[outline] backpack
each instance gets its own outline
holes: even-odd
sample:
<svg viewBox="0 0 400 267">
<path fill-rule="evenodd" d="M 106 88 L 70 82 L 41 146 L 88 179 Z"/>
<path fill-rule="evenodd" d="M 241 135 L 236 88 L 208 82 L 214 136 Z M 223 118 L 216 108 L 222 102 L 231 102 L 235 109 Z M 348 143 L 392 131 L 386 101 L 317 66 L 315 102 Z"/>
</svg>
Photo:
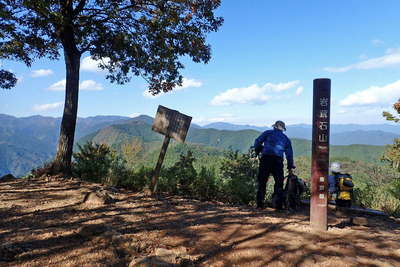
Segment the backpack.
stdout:
<svg viewBox="0 0 400 267">
<path fill-rule="evenodd" d="M 291 175 L 287 176 L 286 183 L 284 188 L 283 197 L 283 204 L 286 209 L 291 210 L 297 210 L 301 205 L 301 195 L 306 189 L 306 185 L 304 181 L 295 175 Z"/>
<path fill-rule="evenodd" d="M 336 174 L 335 177 L 337 192 L 337 199 L 341 201 L 351 201 L 351 194 L 353 190 L 354 185 L 351 174 Z"/>
</svg>

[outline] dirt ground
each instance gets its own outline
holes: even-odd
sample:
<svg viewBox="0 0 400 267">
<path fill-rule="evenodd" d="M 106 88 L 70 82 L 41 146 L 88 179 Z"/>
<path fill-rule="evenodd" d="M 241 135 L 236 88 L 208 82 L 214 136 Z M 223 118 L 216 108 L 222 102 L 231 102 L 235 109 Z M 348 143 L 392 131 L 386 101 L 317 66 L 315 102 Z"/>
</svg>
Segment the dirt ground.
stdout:
<svg viewBox="0 0 400 267">
<path fill-rule="evenodd" d="M 269 209 L 258 211 L 248 207 L 234 207 L 217 203 L 183 199 L 178 197 L 166 196 L 155 199 L 143 193 L 136 193 L 68 179 L 15 179 L 0 182 L 0 266 L 152 266 L 213 266 L 400 266 L 400 221 L 387 217 L 364 217 L 368 225 L 358 226 L 349 223 L 346 215 L 330 212 L 329 219 L 329 231 L 321 233 L 310 231 L 307 211 L 290 214 Z M 91 192 L 101 192 L 108 194 L 112 199 L 105 204 L 98 202 Z"/>
</svg>

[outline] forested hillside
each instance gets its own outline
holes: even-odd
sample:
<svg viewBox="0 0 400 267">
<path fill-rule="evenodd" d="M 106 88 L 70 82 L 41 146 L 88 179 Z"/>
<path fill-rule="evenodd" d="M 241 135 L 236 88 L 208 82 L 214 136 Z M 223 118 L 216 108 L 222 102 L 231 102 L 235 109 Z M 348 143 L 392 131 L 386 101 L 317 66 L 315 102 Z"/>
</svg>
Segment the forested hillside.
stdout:
<svg viewBox="0 0 400 267">
<path fill-rule="evenodd" d="M 22 118 L 18 118 L 11 116 L 0 114 L 0 175 L 11 173 L 18 175 L 22 175 L 34 168 L 42 164 L 54 156 L 59 134 L 61 119 L 57 118 L 38 116 L 34 116 Z M 77 141 L 83 136 L 98 130 L 108 125 L 124 121 L 130 118 L 117 116 L 95 116 L 97 117 L 79 118 L 77 122 L 76 137 Z"/>
<path fill-rule="evenodd" d="M 54 156 L 59 131 L 60 119 L 48 117 L 36 116 L 21 118 L 5 115 L 0 115 L 0 175 L 11 173 L 19 176 L 27 173 L 33 168 L 43 164 Z M 148 165 L 154 164 L 161 146 L 162 135 L 151 131 L 152 117 L 142 115 L 134 118 L 115 116 L 100 116 L 84 118 L 78 118 L 75 141 L 82 144 L 90 140 L 99 143 L 107 143 L 120 152 L 124 145 L 126 149 L 133 142 L 140 142 L 140 162 L 144 162 Z M 204 151 L 211 151 L 220 153 L 224 150 L 238 150 L 242 152 L 246 152 L 260 132 L 253 130 L 219 130 L 211 128 L 204 128 L 192 123 L 187 138 L 188 147 L 194 146 L 194 150 L 199 150 L 201 155 Z M 370 162 L 378 162 L 384 149 L 384 146 L 356 145 L 349 146 L 332 146 L 331 153 L 333 157 L 345 158 Z M 310 156 L 311 144 L 310 140 L 292 138 L 295 156 Z M 380 131 L 357 131 L 358 139 L 364 142 L 379 137 Z M 342 142 L 350 143 L 353 138 L 350 134 L 340 133 L 336 136 L 342 136 Z M 173 154 L 174 149 L 170 149 L 166 160 L 179 157 Z M 305 125 L 298 125 L 297 128 L 303 131 L 309 131 L 309 127 Z M 207 152 L 204 157 L 205 162 L 208 156 Z M 289 137 L 291 129 L 287 130 Z M 354 126 L 348 129 L 355 130 Z"/>
<path fill-rule="evenodd" d="M 163 136 L 152 131 L 150 125 L 143 122 L 131 122 L 126 124 L 114 125 L 102 129 L 81 139 L 78 143 L 82 144 L 89 141 L 108 144 L 119 152 L 123 145 L 132 144 L 133 140 L 139 141 L 141 146 L 146 146 L 147 155 L 151 154 L 153 157 L 145 157 L 153 162 L 155 161 L 154 150 L 158 153 L 161 146 Z M 255 139 L 260 135 L 260 132 L 253 130 L 230 131 L 226 130 L 206 129 L 190 128 L 186 141 L 191 145 L 196 144 L 205 146 L 204 150 L 215 148 L 222 150 L 238 150 L 243 153 L 247 152 L 253 144 Z M 354 145 L 348 146 L 331 146 L 331 153 L 332 157 L 371 162 L 378 162 L 384 150 L 384 146 Z M 295 156 L 311 156 L 311 141 L 303 139 L 292 139 L 292 143 Z"/>
</svg>

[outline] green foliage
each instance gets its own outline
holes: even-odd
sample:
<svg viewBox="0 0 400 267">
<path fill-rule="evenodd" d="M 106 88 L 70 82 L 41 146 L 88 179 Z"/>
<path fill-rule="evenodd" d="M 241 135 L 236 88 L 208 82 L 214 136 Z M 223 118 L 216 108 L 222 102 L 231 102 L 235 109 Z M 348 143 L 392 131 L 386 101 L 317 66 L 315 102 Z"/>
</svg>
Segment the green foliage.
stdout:
<svg viewBox="0 0 400 267">
<path fill-rule="evenodd" d="M 119 171 L 120 164 L 116 158 L 115 154 L 108 145 L 102 144 L 96 144 L 89 142 L 81 146 L 79 144 L 79 152 L 73 154 L 75 160 L 74 169 L 74 174 L 83 179 L 95 182 L 101 182 L 101 183 L 109 181 L 109 171 L 112 167 L 116 170 Z"/>
<path fill-rule="evenodd" d="M 13 73 L 5 70 L 0 69 L 0 88 L 6 89 L 10 89 L 16 85 L 17 81 L 17 79 Z"/>
<path fill-rule="evenodd" d="M 126 161 L 120 156 L 114 153 L 113 152 L 111 156 L 112 160 L 108 170 L 107 177 L 105 181 L 107 184 L 119 186 L 125 178 L 130 176 L 132 172 L 132 170 L 128 169 L 126 163 Z"/>
<path fill-rule="evenodd" d="M 255 160 L 250 157 L 250 153 L 242 154 L 237 151 L 229 151 L 226 155 L 221 164 L 220 173 L 222 180 L 222 184 L 224 196 L 222 197 L 228 202 L 233 203 L 244 204 L 248 204 L 254 200 L 255 194 L 255 186 L 257 174 L 257 164 Z"/>
<path fill-rule="evenodd" d="M 389 163 L 395 169 L 400 172 L 400 138 L 398 138 L 394 140 L 394 144 L 393 145 L 389 145 L 387 146 L 383 156 L 382 155 L 382 160 Z"/>
<path fill-rule="evenodd" d="M 362 187 L 356 188 L 353 193 L 355 200 L 356 204 L 362 207 L 370 208 L 384 211 L 385 213 L 396 216 L 400 216 L 400 199 L 394 196 L 395 195 L 388 192 L 394 192 L 392 190 L 391 184 L 381 185 L 374 182 L 370 182 L 370 183 Z"/>
<path fill-rule="evenodd" d="M 89 142 L 81 146 L 82 145 L 78 145 L 80 151 L 74 154 L 74 161 L 73 169 L 74 175 L 86 180 L 94 182 L 103 183 L 116 186 L 121 186 L 135 190 L 141 190 L 148 184 L 150 173 L 149 169 L 142 167 L 137 171 L 127 168 L 127 162 L 107 145 L 105 144 L 96 144 Z"/>
<path fill-rule="evenodd" d="M 389 191 L 392 195 L 400 201 L 400 178 L 396 179 L 392 182 L 390 189 L 389 190 Z"/>
<path fill-rule="evenodd" d="M 129 75 L 141 76 L 148 80 L 150 91 L 155 94 L 164 91 L 170 91 L 176 84 L 181 85 L 182 77 L 178 72 L 184 66 L 180 61 L 180 56 L 187 55 L 195 62 L 208 62 L 211 55 L 210 47 L 206 42 L 206 34 L 217 30 L 222 25 L 223 19 L 214 15 L 214 10 L 220 6 L 220 0 L 206 0 L 202 1 L 180 0 L 162 1 L 158 0 L 140 1 L 109 1 L 97 0 L 77 1 L 18 0 L 14 1 L 0 0 L 1 19 L 0 28 L 3 32 L 0 36 L 0 56 L 16 60 L 20 60 L 29 65 L 37 58 L 46 57 L 53 59 L 59 59 L 61 48 L 69 54 L 81 55 L 86 52 L 99 62 L 100 67 L 108 70 L 107 78 L 113 82 L 122 83 L 129 81 Z"/>
<path fill-rule="evenodd" d="M 400 98 L 394 105 L 393 103 L 393 108 L 397 114 L 397 116 L 385 111 L 382 115 L 389 121 L 393 121 L 397 123 L 400 123 Z"/>
<path fill-rule="evenodd" d="M 191 151 L 188 151 L 186 155 L 182 154 L 180 156 L 180 160 L 171 167 L 163 171 L 159 184 L 159 188 L 161 191 L 165 191 L 176 194 L 185 195 L 191 195 L 195 189 L 193 188 L 193 184 L 197 177 L 197 173 L 193 166 L 195 159 Z"/>
<path fill-rule="evenodd" d="M 219 195 L 220 195 L 221 181 L 216 175 L 215 169 L 207 169 L 206 167 L 202 167 L 196 178 L 193 182 L 193 196 L 201 200 L 209 200 L 218 199 Z"/>
<path fill-rule="evenodd" d="M 125 173 L 125 176 L 122 176 L 117 185 L 131 190 L 138 191 L 139 191 L 149 186 L 151 178 L 153 173 L 153 169 L 151 168 L 146 167 L 142 166 L 137 170 L 129 170 L 131 171 Z"/>
<path fill-rule="evenodd" d="M 381 159 L 384 161 L 389 163 L 393 169 L 397 170 L 400 174 L 400 138 L 398 138 L 394 140 L 394 144 L 392 145 L 387 146 L 387 147 L 384 154 Z M 393 107 L 397 114 L 397 116 L 392 114 L 388 112 L 383 112 L 383 116 L 389 121 L 393 121 L 397 123 L 400 123 L 400 98 L 393 106 Z M 392 184 L 390 191 L 395 198 L 400 199 L 400 178 L 397 178 Z"/>
<path fill-rule="evenodd" d="M 185 154 L 181 154 L 179 160 L 171 167 L 162 169 L 158 186 L 158 191 L 194 197 L 203 200 L 217 200 L 239 204 L 249 204 L 254 200 L 255 188 L 255 182 L 257 170 L 257 166 L 253 159 L 250 158 L 249 154 L 243 154 L 231 151 L 226 154 L 222 161 L 220 168 L 220 173 L 218 176 L 214 168 L 201 167 L 198 173 L 194 167 L 195 159 L 192 152 L 190 150 Z"/>
</svg>

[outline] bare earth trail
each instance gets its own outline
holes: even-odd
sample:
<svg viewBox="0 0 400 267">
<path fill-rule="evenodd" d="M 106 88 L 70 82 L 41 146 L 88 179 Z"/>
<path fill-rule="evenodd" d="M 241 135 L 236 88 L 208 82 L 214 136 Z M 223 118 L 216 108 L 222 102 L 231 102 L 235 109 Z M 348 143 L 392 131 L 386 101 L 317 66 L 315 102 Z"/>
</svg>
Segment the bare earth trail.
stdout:
<svg viewBox="0 0 400 267">
<path fill-rule="evenodd" d="M 244 207 L 232 207 L 216 203 L 182 199 L 177 197 L 163 197 L 157 200 L 141 193 L 120 190 L 102 189 L 115 199 L 113 203 L 103 204 L 91 201 L 89 192 L 99 191 L 103 188 L 99 185 L 64 179 L 16 179 L 0 182 L 0 266 L 128 266 L 134 259 L 138 266 L 150 266 L 148 259 L 158 259 L 159 266 L 172 266 L 167 262 L 189 266 L 387 266 L 400 266 L 400 221 L 387 217 L 368 217 L 368 226 L 357 226 L 348 224 L 345 219 L 331 214 L 329 218 L 330 229 L 324 233 L 313 233 L 308 226 L 308 214 L 302 213 L 292 214 L 278 213 L 271 210 L 257 211 Z"/>
</svg>

